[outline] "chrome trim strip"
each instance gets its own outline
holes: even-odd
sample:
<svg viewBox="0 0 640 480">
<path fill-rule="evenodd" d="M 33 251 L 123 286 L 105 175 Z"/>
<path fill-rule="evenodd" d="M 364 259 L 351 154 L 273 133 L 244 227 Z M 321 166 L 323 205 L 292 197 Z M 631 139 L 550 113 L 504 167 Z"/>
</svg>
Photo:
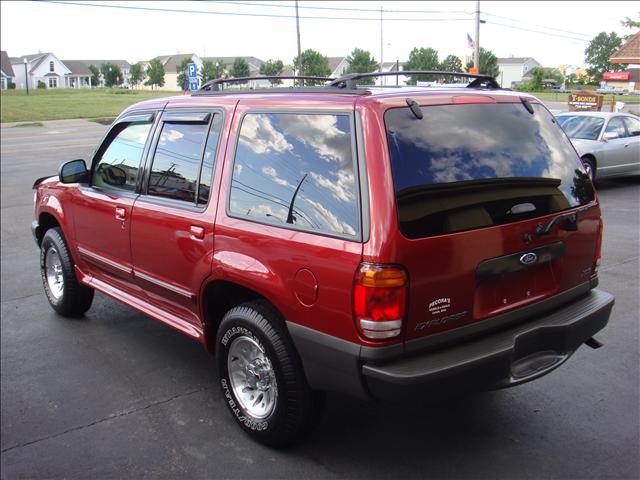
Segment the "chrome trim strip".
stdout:
<svg viewBox="0 0 640 480">
<path fill-rule="evenodd" d="M 360 324 L 363 329 L 375 331 L 380 331 L 393 330 L 401 328 L 402 324 L 402 320 L 401 319 L 389 321 L 375 321 L 363 319 L 360 319 Z"/>
<path fill-rule="evenodd" d="M 151 276 L 138 271 L 139 270 L 134 270 L 134 276 L 142 279 L 176 293 L 191 299 L 195 296 L 192 292 L 170 284 Z"/>
<path fill-rule="evenodd" d="M 97 254 L 85 249 L 85 248 L 77 246 L 79 253 L 91 259 L 95 260 L 119 270 L 128 274 L 130 274 L 133 272 L 132 268 L 126 266 Z"/>
<path fill-rule="evenodd" d="M 604 170 L 608 169 L 615 168 L 630 166 L 640 165 L 640 162 L 635 162 L 633 163 L 621 164 L 609 166 L 604 166 L 599 168 L 599 170 Z"/>
</svg>

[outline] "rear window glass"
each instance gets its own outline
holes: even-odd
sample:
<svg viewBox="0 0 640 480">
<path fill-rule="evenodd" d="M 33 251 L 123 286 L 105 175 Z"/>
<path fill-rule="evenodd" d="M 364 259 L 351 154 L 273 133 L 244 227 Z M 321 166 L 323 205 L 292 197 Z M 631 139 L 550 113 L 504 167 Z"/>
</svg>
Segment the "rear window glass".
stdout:
<svg viewBox="0 0 640 480">
<path fill-rule="evenodd" d="M 417 119 L 408 108 L 389 109 L 384 116 L 401 232 L 408 238 L 417 238 L 504 224 L 557 212 L 590 202 L 594 197 L 592 186 L 577 155 L 551 115 L 541 105 L 533 104 L 534 114 L 530 114 L 522 104 L 480 104 L 422 107 L 424 119 Z"/>
</svg>

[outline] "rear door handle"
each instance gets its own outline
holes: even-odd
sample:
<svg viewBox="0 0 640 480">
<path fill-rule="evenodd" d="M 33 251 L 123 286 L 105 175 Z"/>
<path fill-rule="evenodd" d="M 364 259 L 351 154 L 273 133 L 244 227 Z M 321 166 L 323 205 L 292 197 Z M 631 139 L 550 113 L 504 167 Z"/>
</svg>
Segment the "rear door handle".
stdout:
<svg viewBox="0 0 640 480">
<path fill-rule="evenodd" d="M 116 207 L 115 210 L 115 218 L 118 220 L 124 221 L 126 216 L 126 212 L 125 208 L 121 207 Z"/>
<path fill-rule="evenodd" d="M 190 228 L 190 233 L 193 238 L 199 239 L 203 239 L 205 230 L 202 226 L 191 225 Z"/>
</svg>

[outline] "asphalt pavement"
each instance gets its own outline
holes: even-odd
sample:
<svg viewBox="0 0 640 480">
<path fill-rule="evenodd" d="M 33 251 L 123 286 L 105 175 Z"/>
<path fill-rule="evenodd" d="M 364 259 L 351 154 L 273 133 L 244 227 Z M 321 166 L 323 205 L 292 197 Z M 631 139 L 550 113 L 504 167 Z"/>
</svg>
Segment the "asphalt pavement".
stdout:
<svg viewBox="0 0 640 480">
<path fill-rule="evenodd" d="M 565 365 L 542 379 L 508 390 L 480 393 L 428 407 L 417 398 L 404 404 L 370 403 L 335 394 L 329 395 L 326 415 L 308 442 L 282 452 L 255 444 L 237 426 L 220 398 L 214 361 L 198 344 L 170 328 L 99 293 L 85 318 L 70 320 L 54 315 L 44 296 L 39 274 L 38 251 L 29 233 L 33 212 L 31 184 L 35 178 L 56 172 L 62 161 L 88 157 L 107 128 L 94 122 L 76 121 L 46 122 L 44 127 L 1 127 L 1 197 L 1 395 L 0 462 L 2 478 L 476 478 L 597 478 L 636 479 L 640 477 L 639 313 L 640 309 L 640 179 L 601 182 L 599 189 L 605 224 L 600 286 L 617 297 L 609 326 L 598 337 L 605 345 L 596 351 L 583 346 Z"/>
</svg>

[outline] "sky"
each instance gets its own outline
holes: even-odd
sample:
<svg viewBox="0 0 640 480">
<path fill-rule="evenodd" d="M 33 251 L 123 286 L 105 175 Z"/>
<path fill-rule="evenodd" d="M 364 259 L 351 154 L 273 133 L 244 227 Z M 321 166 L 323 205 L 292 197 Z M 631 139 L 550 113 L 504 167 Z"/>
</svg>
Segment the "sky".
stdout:
<svg viewBox="0 0 640 480">
<path fill-rule="evenodd" d="M 102 2 L 98 0 L 66 2 L 35 1 L 23 2 L 2 0 L 0 4 L 0 48 L 7 51 L 11 57 L 40 52 L 52 52 L 61 59 L 122 59 L 132 62 L 179 53 L 195 53 L 201 57 L 254 56 L 262 60 L 280 59 L 289 64 L 297 53 L 294 1 L 270 0 L 171 2 Z M 369 50 L 377 61 L 406 61 L 413 47 L 431 47 L 437 50 L 441 60 L 449 54 L 468 56 L 473 55 L 467 44 L 467 34 L 475 38 L 475 1 L 438 2 L 432 1 L 301 1 L 299 5 L 302 50 L 312 48 L 329 57 L 347 56 L 355 47 Z M 601 31 L 616 32 L 620 35 L 632 33 L 619 23 L 626 16 L 639 20 L 640 8 L 637 2 L 611 1 L 574 2 L 480 1 L 481 18 L 480 45 L 500 57 L 532 57 L 547 68 L 563 65 L 583 66 L 584 51 L 593 37 Z M 383 16 L 381 42 L 380 7 Z"/>
</svg>

